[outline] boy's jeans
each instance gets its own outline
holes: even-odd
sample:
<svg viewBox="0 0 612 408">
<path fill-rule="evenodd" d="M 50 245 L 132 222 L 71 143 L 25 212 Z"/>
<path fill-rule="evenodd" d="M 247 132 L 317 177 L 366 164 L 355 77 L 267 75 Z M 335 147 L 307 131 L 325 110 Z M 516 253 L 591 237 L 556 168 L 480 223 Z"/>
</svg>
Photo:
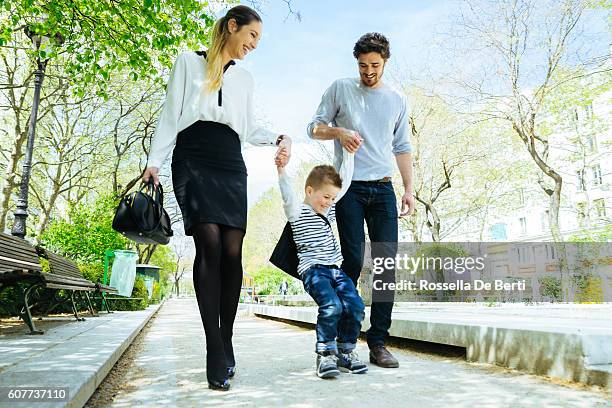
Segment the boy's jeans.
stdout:
<svg viewBox="0 0 612 408">
<path fill-rule="evenodd" d="M 361 329 L 361 323 L 365 316 L 364 310 L 365 306 L 355 287 L 353 282 L 339 267 L 323 265 L 315 265 L 304 272 L 303 281 L 305 290 L 315 301 L 319 305 L 316 329 L 317 338 L 316 353 L 326 353 L 337 354 L 338 349 L 346 354 L 354 349 Z M 338 338 L 338 324 L 342 322 L 343 331 Z"/>
</svg>

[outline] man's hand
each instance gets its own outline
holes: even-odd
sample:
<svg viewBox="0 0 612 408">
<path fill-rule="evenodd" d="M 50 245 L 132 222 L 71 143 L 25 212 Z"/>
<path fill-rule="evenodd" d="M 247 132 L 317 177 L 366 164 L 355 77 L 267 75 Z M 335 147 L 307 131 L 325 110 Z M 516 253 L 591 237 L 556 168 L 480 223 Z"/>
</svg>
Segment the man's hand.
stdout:
<svg viewBox="0 0 612 408">
<path fill-rule="evenodd" d="M 291 150 L 292 142 L 290 137 L 285 136 L 278 146 L 279 146 L 275 156 L 275 163 L 277 167 L 284 167 L 288 164 L 291 154 Z"/>
<path fill-rule="evenodd" d="M 407 215 L 412 215 L 414 211 L 415 207 L 415 200 L 413 195 L 411 191 L 406 191 L 402 197 L 401 202 L 401 208 L 400 217 L 403 217 Z"/>
<path fill-rule="evenodd" d="M 343 128 L 336 128 L 338 133 L 338 138 L 341 144 L 347 151 L 351 153 L 355 153 L 360 147 L 363 140 L 357 132 L 355 131 Z"/>
</svg>

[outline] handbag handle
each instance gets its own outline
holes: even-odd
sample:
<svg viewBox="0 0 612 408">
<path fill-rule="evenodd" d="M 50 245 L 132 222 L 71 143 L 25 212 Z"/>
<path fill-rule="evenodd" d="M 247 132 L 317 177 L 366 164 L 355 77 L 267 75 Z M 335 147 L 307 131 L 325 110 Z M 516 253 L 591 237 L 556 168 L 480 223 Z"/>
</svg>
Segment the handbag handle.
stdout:
<svg viewBox="0 0 612 408">
<path fill-rule="evenodd" d="M 164 213 L 163 206 L 163 188 L 160 182 L 156 187 L 155 185 L 152 176 L 148 181 L 141 184 L 140 191 L 141 192 L 146 189 L 147 194 L 152 197 L 154 203 L 156 203 L 158 208 L 159 213 L 158 219 L 156 224 L 153 228 L 149 229 L 145 229 L 140 226 L 143 232 L 149 233 L 156 230 L 161 224 Z M 166 232 L 168 232 L 165 227 Z"/>
<path fill-rule="evenodd" d="M 146 187 L 147 192 L 153 199 L 156 204 L 161 208 L 163 208 L 163 188 L 160 182 L 156 187 L 155 185 L 152 176 L 147 182 L 143 182 L 140 189 L 141 193 Z"/>
</svg>

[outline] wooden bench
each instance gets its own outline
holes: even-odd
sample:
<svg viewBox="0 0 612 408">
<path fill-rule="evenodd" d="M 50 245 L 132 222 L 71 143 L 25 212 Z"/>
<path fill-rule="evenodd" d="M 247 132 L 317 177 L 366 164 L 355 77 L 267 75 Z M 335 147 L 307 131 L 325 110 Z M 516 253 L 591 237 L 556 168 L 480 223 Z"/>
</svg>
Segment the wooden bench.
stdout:
<svg viewBox="0 0 612 408">
<path fill-rule="evenodd" d="M 84 278 L 76 263 L 72 260 L 55 254 L 42 248 L 37 248 L 41 256 L 49 260 L 50 268 L 52 273 L 70 277 L 76 279 L 85 280 L 84 284 L 90 287 L 92 283 Z M 140 298 L 123 298 L 107 297 L 106 294 L 116 295 L 118 293 L 117 289 L 109 285 L 105 285 L 99 282 L 93 284 L 93 294 L 94 300 L 100 300 L 101 308 L 103 308 L 109 313 L 114 313 L 110 310 L 109 305 L 111 300 L 121 300 L 125 299 L 134 300 L 143 300 Z M 96 316 L 98 315 L 93 306 L 92 301 L 89 295 L 92 290 L 83 291 L 85 298 L 85 304 L 92 315 Z"/>
<path fill-rule="evenodd" d="M 15 287 L 18 291 L 21 303 L 15 313 L 24 320 L 30 329 L 30 334 L 43 334 L 43 332 L 36 329 L 30 312 L 31 306 L 29 300 L 31 293 L 35 289 L 43 274 L 36 249 L 24 240 L 4 233 L 0 233 L 0 292 L 9 287 Z M 21 281 L 29 284 L 26 290 L 23 286 L 18 285 Z"/>
<path fill-rule="evenodd" d="M 0 232 L 0 292 L 8 287 L 16 287 L 19 293 L 21 304 L 16 313 L 26 322 L 30 329 L 30 334 L 43 334 L 44 332 L 36 329 L 31 314 L 32 306 L 30 296 L 37 288 L 62 289 L 70 291 L 70 300 L 73 313 L 77 320 L 85 320 L 79 317 L 75 302 L 75 292 L 85 294 L 89 311 L 94 315 L 96 314 L 89 298 L 89 292 L 97 291 L 97 286 L 83 277 L 75 263 L 42 248 L 36 248 L 29 244 L 26 240 Z M 39 257 L 45 257 L 49 262 L 50 272 L 43 272 L 40 262 Z"/>
<path fill-rule="evenodd" d="M 78 316 L 75 300 L 76 295 L 81 301 L 81 297 L 84 293 L 85 299 L 85 304 L 92 316 L 97 316 L 90 299 L 89 292 L 95 292 L 97 289 L 96 284 L 84 278 L 80 270 L 74 261 L 53 253 L 41 247 L 36 247 L 37 251 L 40 256 L 48 260 L 51 274 L 62 278 L 62 283 L 57 283 L 47 284 L 46 287 L 54 289 L 65 289 L 70 290 L 70 298 L 72 309 L 76 319 L 80 321 L 85 319 Z"/>
</svg>

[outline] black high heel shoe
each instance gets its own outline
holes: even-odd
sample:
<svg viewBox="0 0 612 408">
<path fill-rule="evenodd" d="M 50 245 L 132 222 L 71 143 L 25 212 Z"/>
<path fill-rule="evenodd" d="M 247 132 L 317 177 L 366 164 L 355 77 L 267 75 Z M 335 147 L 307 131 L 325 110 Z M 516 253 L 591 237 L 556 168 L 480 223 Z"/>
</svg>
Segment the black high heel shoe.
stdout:
<svg viewBox="0 0 612 408">
<path fill-rule="evenodd" d="M 227 367 L 227 372 L 228 378 L 233 378 L 235 374 L 236 370 L 236 367 L 234 366 L 230 366 L 232 367 Z"/>
<path fill-rule="evenodd" d="M 213 390 L 224 391 L 228 391 L 230 388 L 230 384 L 228 379 L 224 379 L 223 382 L 219 381 L 209 381 L 208 384 L 208 388 Z"/>
</svg>

